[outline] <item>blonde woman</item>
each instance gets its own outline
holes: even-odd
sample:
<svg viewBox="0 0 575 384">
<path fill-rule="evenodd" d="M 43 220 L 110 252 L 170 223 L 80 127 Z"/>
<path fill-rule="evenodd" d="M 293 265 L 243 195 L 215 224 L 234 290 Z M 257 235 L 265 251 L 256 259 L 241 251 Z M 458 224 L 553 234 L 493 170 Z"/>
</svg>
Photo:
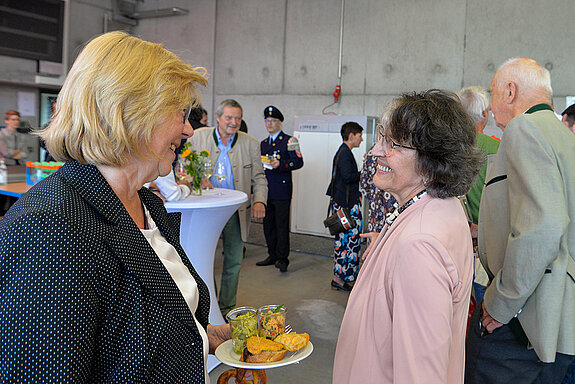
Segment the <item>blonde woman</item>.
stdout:
<svg viewBox="0 0 575 384">
<path fill-rule="evenodd" d="M 142 185 L 170 172 L 175 148 L 194 132 L 187 121 L 190 107 L 198 102 L 197 84 L 206 85 L 203 68 L 192 68 L 160 45 L 147 42 L 121 32 L 111 32 L 95 38 L 84 49 L 74 64 L 59 95 L 55 116 L 41 135 L 55 159 L 67 162 L 58 172 L 38 184 L 17 202 L 0 223 L 0 338 L 0 377 L 7 382 L 96 382 L 209 383 L 205 365 L 207 354 L 230 336 L 229 326 L 208 325 L 209 295 L 206 286 L 193 268 L 179 243 L 179 216 L 167 214 L 160 199 Z"/>
</svg>

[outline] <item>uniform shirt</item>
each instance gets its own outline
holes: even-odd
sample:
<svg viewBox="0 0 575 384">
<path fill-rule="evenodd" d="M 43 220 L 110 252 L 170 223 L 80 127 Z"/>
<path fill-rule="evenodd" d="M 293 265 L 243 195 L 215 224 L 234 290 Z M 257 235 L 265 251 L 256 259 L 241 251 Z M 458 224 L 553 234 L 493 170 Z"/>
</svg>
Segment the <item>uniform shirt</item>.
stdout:
<svg viewBox="0 0 575 384">
<path fill-rule="evenodd" d="M 261 156 L 274 156 L 280 163 L 279 167 L 275 169 L 265 169 L 265 173 L 268 186 L 268 200 L 291 200 L 293 189 L 292 177 L 291 172 L 301 168 L 304 164 L 297 139 L 284 133 L 282 130 L 275 135 L 267 138 L 260 142 Z M 274 140 L 270 142 L 270 137 L 274 137 Z"/>
</svg>

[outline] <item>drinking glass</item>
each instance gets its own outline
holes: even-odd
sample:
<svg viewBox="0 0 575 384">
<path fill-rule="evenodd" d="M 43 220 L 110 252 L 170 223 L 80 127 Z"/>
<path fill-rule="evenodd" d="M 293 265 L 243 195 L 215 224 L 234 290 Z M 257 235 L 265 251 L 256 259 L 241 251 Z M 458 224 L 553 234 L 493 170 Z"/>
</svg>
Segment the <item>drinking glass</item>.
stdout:
<svg viewBox="0 0 575 384">
<path fill-rule="evenodd" d="M 214 173 L 215 178 L 219 181 L 220 185 L 220 190 L 217 195 L 223 195 L 223 191 L 221 190 L 222 186 L 222 182 L 226 177 L 226 167 L 224 162 L 220 161 L 218 161 L 215 166 Z"/>
<path fill-rule="evenodd" d="M 178 181 L 182 182 L 186 180 L 187 176 L 187 173 L 184 167 L 184 163 L 182 159 L 181 158 L 177 160 L 175 171 L 175 175 Z"/>
<path fill-rule="evenodd" d="M 210 177 L 214 174 L 214 168 L 210 160 L 208 159 L 206 159 L 204 163 L 204 175 L 209 182 Z M 206 184 L 206 189 L 207 187 L 207 182 Z"/>
</svg>

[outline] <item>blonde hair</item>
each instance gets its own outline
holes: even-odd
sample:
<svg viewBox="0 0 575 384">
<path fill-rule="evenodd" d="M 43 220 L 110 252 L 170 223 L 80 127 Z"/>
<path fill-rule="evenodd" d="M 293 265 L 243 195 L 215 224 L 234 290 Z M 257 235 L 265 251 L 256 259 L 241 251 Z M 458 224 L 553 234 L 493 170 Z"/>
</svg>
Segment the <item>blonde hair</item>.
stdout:
<svg viewBox="0 0 575 384">
<path fill-rule="evenodd" d="M 135 155 L 144 156 L 138 148 L 142 144 L 149 149 L 153 129 L 169 115 L 193 105 L 199 104 L 200 96 L 195 84 L 207 85 L 205 68 L 190 66 L 160 45 L 145 41 L 122 32 L 110 32 L 97 37 L 87 44 L 73 65 L 58 96 L 55 114 L 48 127 L 39 133 L 46 143 L 47 149 L 57 160 L 64 161 L 71 160 L 96 165 L 122 166 Z"/>
</svg>

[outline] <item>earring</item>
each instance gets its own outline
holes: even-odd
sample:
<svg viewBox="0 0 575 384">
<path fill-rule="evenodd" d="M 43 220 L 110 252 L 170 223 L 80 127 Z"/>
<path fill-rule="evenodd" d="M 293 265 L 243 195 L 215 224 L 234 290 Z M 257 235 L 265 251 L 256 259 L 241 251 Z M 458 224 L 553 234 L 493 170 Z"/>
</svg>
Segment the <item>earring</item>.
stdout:
<svg viewBox="0 0 575 384">
<path fill-rule="evenodd" d="M 428 178 L 426 177 L 423 181 L 423 185 L 427 188 L 428 184 Z"/>
</svg>

